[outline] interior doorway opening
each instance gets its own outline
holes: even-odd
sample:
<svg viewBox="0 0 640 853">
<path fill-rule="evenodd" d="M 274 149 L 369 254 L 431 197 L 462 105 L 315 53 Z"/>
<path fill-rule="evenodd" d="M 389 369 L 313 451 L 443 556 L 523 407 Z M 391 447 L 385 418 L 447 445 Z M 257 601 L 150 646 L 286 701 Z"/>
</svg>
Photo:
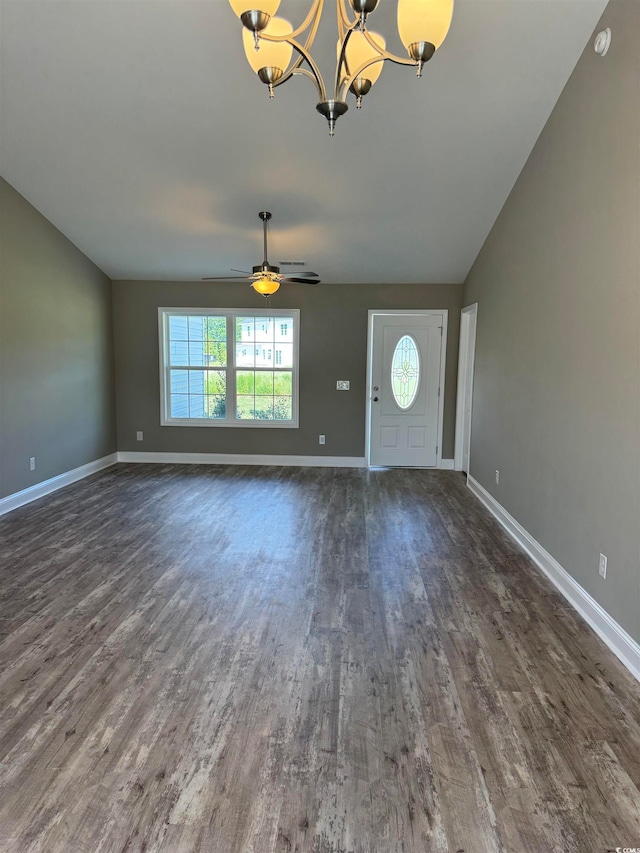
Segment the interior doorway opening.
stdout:
<svg viewBox="0 0 640 853">
<path fill-rule="evenodd" d="M 455 470 L 464 471 L 468 476 L 470 472 L 471 438 L 476 336 L 477 322 L 477 302 L 462 309 L 461 316 L 458 373 L 456 416 L 455 456 L 454 464 Z"/>
</svg>

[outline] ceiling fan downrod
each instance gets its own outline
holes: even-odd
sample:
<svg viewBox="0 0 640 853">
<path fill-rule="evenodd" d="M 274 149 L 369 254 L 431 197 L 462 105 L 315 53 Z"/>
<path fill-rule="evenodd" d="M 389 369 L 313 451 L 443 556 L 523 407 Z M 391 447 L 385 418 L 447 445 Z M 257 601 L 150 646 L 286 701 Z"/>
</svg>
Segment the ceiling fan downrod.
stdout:
<svg viewBox="0 0 640 853">
<path fill-rule="evenodd" d="M 276 292 L 280 286 L 280 268 L 269 264 L 268 259 L 268 221 L 272 218 L 272 214 L 268 211 L 259 211 L 259 217 L 263 223 L 263 263 L 252 267 L 254 279 L 251 286 L 268 300 L 269 296 Z"/>
</svg>

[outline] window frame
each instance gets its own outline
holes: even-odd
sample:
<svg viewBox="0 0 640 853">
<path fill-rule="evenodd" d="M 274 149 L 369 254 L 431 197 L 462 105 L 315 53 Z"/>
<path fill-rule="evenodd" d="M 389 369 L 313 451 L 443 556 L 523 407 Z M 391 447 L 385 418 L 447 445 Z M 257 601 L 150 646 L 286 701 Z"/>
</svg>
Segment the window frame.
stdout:
<svg viewBox="0 0 640 853">
<path fill-rule="evenodd" d="M 295 309 L 207 308 L 158 307 L 158 332 L 160 379 L 160 425 L 181 427 L 264 428 L 289 429 L 299 427 L 299 345 L 300 309 Z M 225 418 L 173 418 L 169 416 L 170 383 L 169 342 L 169 316 L 225 316 L 227 333 L 227 364 L 224 368 L 210 366 L 211 370 L 226 370 L 227 379 L 226 386 L 227 414 Z M 291 421 L 254 419 L 239 419 L 235 416 L 236 408 L 236 372 L 251 369 L 236 364 L 235 326 L 237 317 L 289 317 L 293 320 L 292 367 L 278 369 L 274 362 L 263 368 L 253 367 L 254 372 L 292 372 L 292 417 Z M 275 350 L 276 326 L 274 322 L 274 341 L 271 348 Z"/>
</svg>

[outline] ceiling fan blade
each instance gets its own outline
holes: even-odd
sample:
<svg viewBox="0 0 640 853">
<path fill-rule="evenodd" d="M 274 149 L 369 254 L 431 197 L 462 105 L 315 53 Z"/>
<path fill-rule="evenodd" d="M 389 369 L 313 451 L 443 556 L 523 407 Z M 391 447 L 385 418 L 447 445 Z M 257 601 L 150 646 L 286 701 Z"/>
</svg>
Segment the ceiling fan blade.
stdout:
<svg viewBox="0 0 640 853">
<path fill-rule="evenodd" d="M 284 277 L 281 281 L 288 282 L 316 285 L 320 283 L 320 279 L 312 279 L 293 277 Z"/>
<path fill-rule="evenodd" d="M 309 277 L 318 278 L 318 274 L 314 272 L 304 270 L 302 271 L 297 271 L 293 270 L 283 274 L 288 276 L 303 277 Z"/>
<path fill-rule="evenodd" d="M 239 270 L 237 269 L 231 268 L 231 271 L 244 274 L 244 275 L 249 276 L 253 274 L 248 271 Z"/>
<path fill-rule="evenodd" d="M 247 278 L 247 276 L 224 276 L 220 277 L 204 277 L 200 280 L 207 281 L 227 281 L 242 280 Z"/>
</svg>

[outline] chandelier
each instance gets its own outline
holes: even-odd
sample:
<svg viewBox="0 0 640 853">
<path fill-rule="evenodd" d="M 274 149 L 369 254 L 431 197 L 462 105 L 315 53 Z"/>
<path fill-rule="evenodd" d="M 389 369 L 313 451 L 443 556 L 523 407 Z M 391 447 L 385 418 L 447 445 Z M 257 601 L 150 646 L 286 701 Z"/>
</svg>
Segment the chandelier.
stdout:
<svg viewBox="0 0 640 853">
<path fill-rule="evenodd" d="M 262 82 L 268 86 L 270 98 L 274 97 L 274 88 L 281 85 L 295 75 L 304 75 L 314 82 L 319 98 L 316 108 L 328 121 L 330 136 L 334 136 L 336 119 L 348 111 L 346 98 L 349 91 L 356 97 L 356 108 L 361 108 L 362 100 L 379 77 L 385 61 L 416 67 L 417 76 L 422 77 L 422 68 L 444 41 L 450 27 L 454 0 L 398 0 L 397 9 L 398 34 L 409 55 L 400 57 L 387 51 L 385 37 L 368 29 L 367 18 L 377 7 L 379 0 L 348 0 L 355 17 L 348 13 L 345 0 L 336 0 L 338 37 L 336 65 L 333 88 L 328 92 L 321 73 L 310 52 L 320 23 L 324 0 L 313 0 L 307 16 L 296 30 L 286 19 L 274 17 L 281 0 L 230 0 L 231 7 L 242 22 L 244 48 L 249 63 Z M 246 8 L 258 2 L 261 9 Z"/>
</svg>

